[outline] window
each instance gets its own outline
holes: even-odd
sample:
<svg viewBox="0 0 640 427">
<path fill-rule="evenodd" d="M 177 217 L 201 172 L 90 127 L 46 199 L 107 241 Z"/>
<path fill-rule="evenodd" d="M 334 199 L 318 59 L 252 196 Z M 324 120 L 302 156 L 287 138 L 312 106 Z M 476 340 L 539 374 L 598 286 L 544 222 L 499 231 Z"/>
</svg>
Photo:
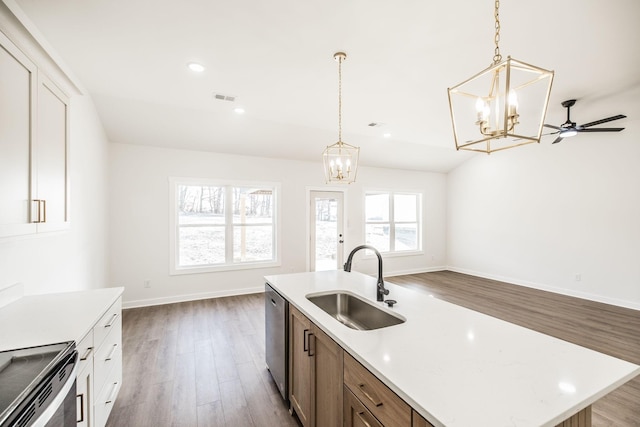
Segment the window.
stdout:
<svg viewBox="0 0 640 427">
<path fill-rule="evenodd" d="M 173 221 L 172 236 L 172 274 L 263 267 L 277 265 L 277 199 L 278 185 L 266 183 L 232 183 L 202 180 L 188 180 L 172 179 L 171 184 L 173 205 L 172 212 Z"/>
<path fill-rule="evenodd" d="M 381 252 L 396 253 L 421 250 L 421 197 L 420 193 L 396 192 L 366 192 L 365 197 L 365 236 L 367 244 L 374 246 Z"/>
</svg>

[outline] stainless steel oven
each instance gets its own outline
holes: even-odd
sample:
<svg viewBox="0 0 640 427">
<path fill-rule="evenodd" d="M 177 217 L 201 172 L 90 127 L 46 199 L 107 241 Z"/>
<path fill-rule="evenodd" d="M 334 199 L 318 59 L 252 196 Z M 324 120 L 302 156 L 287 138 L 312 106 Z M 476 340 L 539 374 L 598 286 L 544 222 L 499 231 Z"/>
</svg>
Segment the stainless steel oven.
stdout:
<svg viewBox="0 0 640 427">
<path fill-rule="evenodd" d="M 72 427 L 76 425 L 76 373 L 77 353 L 74 342 L 67 342 L 36 347 L 0 352 L 0 427 Z"/>
</svg>

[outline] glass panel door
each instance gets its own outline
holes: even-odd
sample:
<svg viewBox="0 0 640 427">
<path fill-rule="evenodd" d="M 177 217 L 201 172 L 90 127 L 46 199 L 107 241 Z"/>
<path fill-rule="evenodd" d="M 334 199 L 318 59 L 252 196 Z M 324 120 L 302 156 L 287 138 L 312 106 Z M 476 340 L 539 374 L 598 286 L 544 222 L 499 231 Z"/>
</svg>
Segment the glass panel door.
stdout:
<svg viewBox="0 0 640 427">
<path fill-rule="evenodd" d="M 343 192 L 329 192 L 311 191 L 310 222 L 310 271 L 316 271 L 333 270 L 342 268 L 343 262 Z"/>
</svg>

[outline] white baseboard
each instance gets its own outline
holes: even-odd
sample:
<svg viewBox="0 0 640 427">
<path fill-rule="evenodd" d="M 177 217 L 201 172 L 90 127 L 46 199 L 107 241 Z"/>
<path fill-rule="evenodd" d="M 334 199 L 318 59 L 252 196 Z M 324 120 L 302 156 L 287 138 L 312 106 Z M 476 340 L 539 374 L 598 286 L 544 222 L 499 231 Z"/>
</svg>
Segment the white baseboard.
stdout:
<svg viewBox="0 0 640 427">
<path fill-rule="evenodd" d="M 168 304 L 206 299 L 240 295 L 259 293 L 264 292 L 264 285 L 258 287 L 229 290 L 193 294 L 179 295 L 167 297 L 146 299 L 129 301 L 123 301 L 123 309 L 142 307 Z"/>
<path fill-rule="evenodd" d="M 627 301 L 584 292 L 575 291 L 546 285 L 538 283 L 525 281 L 509 277 L 497 275 L 451 266 L 448 266 L 444 269 L 456 272 L 503 282 L 559 294 L 602 303 L 636 310 L 640 310 L 640 304 L 634 303 Z"/>
</svg>

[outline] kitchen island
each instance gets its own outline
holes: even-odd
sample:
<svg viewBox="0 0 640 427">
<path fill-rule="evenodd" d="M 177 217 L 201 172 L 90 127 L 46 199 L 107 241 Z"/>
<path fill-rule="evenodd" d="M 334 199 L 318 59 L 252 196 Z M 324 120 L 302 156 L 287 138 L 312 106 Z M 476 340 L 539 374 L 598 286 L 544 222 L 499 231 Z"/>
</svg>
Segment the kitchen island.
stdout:
<svg viewBox="0 0 640 427">
<path fill-rule="evenodd" d="M 266 277 L 268 283 L 360 363 L 434 426 L 555 426 L 588 407 L 600 398 L 640 373 L 640 368 L 636 365 L 430 297 L 426 294 L 387 283 L 390 293 L 388 297 L 399 302 L 392 308 L 375 301 L 375 279 L 355 272 L 330 271 L 272 276 Z M 369 331 L 353 330 L 341 324 L 306 298 L 308 294 L 336 291 L 350 292 L 365 298 L 382 309 L 396 313 L 407 320 L 402 324 Z"/>
</svg>

